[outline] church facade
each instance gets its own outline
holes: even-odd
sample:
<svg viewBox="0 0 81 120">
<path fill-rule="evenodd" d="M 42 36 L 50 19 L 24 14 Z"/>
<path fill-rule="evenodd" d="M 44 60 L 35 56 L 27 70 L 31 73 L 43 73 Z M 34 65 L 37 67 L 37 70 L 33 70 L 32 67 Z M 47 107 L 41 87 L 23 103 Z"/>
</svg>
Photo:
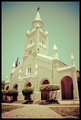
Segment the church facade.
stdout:
<svg viewBox="0 0 81 120">
<path fill-rule="evenodd" d="M 12 66 L 12 70 L 10 74 L 10 82 L 8 83 L 6 83 L 6 89 L 11 89 L 15 88 L 18 89 L 19 94 L 18 99 L 20 100 L 24 99 L 23 95 L 22 94 L 22 89 L 27 86 L 31 86 L 34 90 L 34 93 L 32 94 L 32 98 L 34 101 L 38 101 L 39 100 L 44 99 L 45 95 L 41 95 L 43 94 L 39 91 L 39 86 L 43 84 L 56 84 L 60 85 L 60 90 L 57 91 L 57 99 L 60 100 L 66 100 L 68 99 L 79 100 L 78 87 L 77 81 L 77 77 L 74 58 L 75 57 L 71 56 L 71 65 L 69 66 L 60 61 L 58 55 L 58 50 L 55 44 L 54 43 L 53 52 L 52 58 L 50 55 L 49 57 L 49 47 L 48 38 L 48 34 L 47 30 L 45 33 L 43 30 L 44 24 L 40 16 L 39 10 L 38 9 L 36 16 L 36 17 L 32 23 L 32 29 L 30 32 L 29 29 L 26 33 L 26 38 L 24 52 L 23 61 L 19 64 L 17 58 L 16 64 L 15 62 Z"/>
</svg>

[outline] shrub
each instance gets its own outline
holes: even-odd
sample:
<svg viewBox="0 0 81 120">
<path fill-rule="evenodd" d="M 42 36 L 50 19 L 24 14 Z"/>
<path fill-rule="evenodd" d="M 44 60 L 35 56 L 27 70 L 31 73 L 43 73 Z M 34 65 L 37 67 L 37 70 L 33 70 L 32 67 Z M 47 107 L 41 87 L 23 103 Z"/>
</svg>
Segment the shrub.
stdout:
<svg viewBox="0 0 81 120">
<path fill-rule="evenodd" d="M 2 90 L 2 101 L 8 102 L 6 101 L 8 101 L 7 96 L 10 96 L 11 97 L 11 101 L 13 101 L 17 100 L 18 92 L 16 89 L 11 89 L 13 90 Z"/>
<path fill-rule="evenodd" d="M 1 94 L 3 95 L 7 95 L 8 90 L 2 90 Z"/>
<path fill-rule="evenodd" d="M 7 90 L 2 90 L 1 95 L 1 102 L 6 102 L 7 98 Z"/>
<path fill-rule="evenodd" d="M 22 93 L 24 96 L 33 94 L 33 88 L 29 87 L 25 87 L 24 89 L 23 87 Z"/>
<path fill-rule="evenodd" d="M 60 89 L 60 86 L 55 84 L 46 84 L 44 85 L 40 85 L 40 91 L 55 91 Z"/>
<path fill-rule="evenodd" d="M 24 89 L 23 87 L 22 93 L 25 97 L 25 100 L 27 100 L 31 101 L 31 94 L 33 94 L 33 88 L 29 87 L 25 87 Z"/>
<path fill-rule="evenodd" d="M 45 97 L 41 99 L 44 99 L 48 101 L 50 100 L 48 99 L 52 100 L 52 96 L 54 101 L 55 100 L 57 95 L 57 90 L 61 89 L 60 88 L 60 86 L 55 84 L 47 84 L 43 85 L 40 85 L 40 91 L 43 92 L 43 97 L 45 93 Z M 50 95 L 50 91 L 53 91 L 55 92 L 51 92 L 51 93 Z M 53 95 L 54 95 L 54 96 L 53 97 Z M 51 102 L 52 102 L 52 101 L 51 100 Z"/>
<path fill-rule="evenodd" d="M 11 89 L 13 90 L 2 90 L 2 95 L 13 96 L 18 96 L 18 91 L 15 89 Z"/>
<path fill-rule="evenodd" d="M 13 90 L 7 90 L 7 96 L 18 96 L 18 91 L 15 89 L 11 89 Z"/>
</svg>

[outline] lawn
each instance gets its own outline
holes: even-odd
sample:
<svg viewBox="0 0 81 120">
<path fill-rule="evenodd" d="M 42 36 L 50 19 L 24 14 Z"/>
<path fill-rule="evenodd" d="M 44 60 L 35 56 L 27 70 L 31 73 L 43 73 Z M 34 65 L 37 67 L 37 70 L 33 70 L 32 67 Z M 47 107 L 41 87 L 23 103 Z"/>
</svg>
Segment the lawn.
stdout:
<svg viewBox="0 0 81 120">
<path fill-rule="evenodd" d="M 46 104 L 45 106 L 49 107 L 50 109 L 56 112 L 62 116 L 67 117 L 65 118 L 69 117 L 67 118 L 73 117 L 78 119 L 79 117 L 80 119 L 80 105 L 78 104 Z"/>
<path fill-rule="evenodd" d="M 62 116 L 68 117 L 66 116 L 68 116 L 80 118 L 80 108 L 78 107 L 49 107 L 49 108 L 58 113 Z"/>
<path fill-rule="evenodd" d="M 1 110 L 2 114 L 4 112 L 8 112 L 14 109 L 17 109 L 23 107 L 23 106 L 10 105 L 3 105 L 2 103 Z"/>
</svg>

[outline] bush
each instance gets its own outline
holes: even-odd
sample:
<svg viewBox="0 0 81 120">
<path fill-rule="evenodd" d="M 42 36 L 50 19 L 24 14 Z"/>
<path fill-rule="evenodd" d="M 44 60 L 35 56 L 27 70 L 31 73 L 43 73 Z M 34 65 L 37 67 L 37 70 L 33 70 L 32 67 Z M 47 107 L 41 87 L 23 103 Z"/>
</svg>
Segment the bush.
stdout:
<svg viewBox="0 0 81 120">
<path fill-rule="evenodd" d="M 55 91 L 60 89 L 60 86 L 55 84 L 47 84 L 43 85 L 40 85 L 40 91 L 50 91 L 48 92 L 52 91 Z"/>
<path fill-rule="evenodd" d="M 42 94 L 41 95 L 41 96 L 43 100 L 47 100 L 47 102 L 50 98 L 52 100 L 52 96 L 55 101 L 57 94 L 57 90 L 61 89 L 60 88 L 60 86 L 55 84 L 46 84 L 44 85 L 40 85 L 40 89 L 41 93 L 44 93 Z M 50 94 L 50 90 L 51 91 L 55 91 L 53 92 L 51 92 L 53 94 Z M 45 98 L 44 96 L 45 94 Z M 54 95 L 54 96 L 53 97 L 53 95 Z M 52 102 L 53 101 L 51 101 L 51 102 Z"/>
<path fill-rule="evenodd" d="M 18 96 L 18 91 L 15 89 L 11 89 L 13 90 L 7 90 L 7 96 Z"/>
<path fill-rule="evenodd" d="M 13 90 L 2 90 L 2 95 L 13 96 L 18 96 L 18 91 L 15 89 L 11 89 Z"/>
<path fill-rule="evenodd" d="M 6 102 L 7 98 L 7 90 L 2 90 L 1 95 L 1 102 Z"/>
<path fill-rule="evenodd" d="M 33 88 L 29 87 L 25 87 L 24 89 L 23 87 L 22 93 L 24 96 L 33 94 Z"/>
<path fill-rule="evenodd" d="M 31 101 L 31 99 L 30 95 L 33 94 L 33 88 L 29 87 L 25 87 L 24 89 L 23 87 L 22 93 L 25 97 L 25 100 L 27 100 Z"/>
<path fill-rule="evenodd" d="M 2 90 L 1 94 L 3 95 L 7 95 L 8 90 Z"/>
<path fill-rule="evenodd" d="M 16 89 L 11 89 L 13 90 L 2 90 L 2 102 L 7 102 L 8 101 L 7 96 L 8 96 L 12 97 L 11 101 L 13 101 L 17 100 L 18 92 Z"/>
</svg>

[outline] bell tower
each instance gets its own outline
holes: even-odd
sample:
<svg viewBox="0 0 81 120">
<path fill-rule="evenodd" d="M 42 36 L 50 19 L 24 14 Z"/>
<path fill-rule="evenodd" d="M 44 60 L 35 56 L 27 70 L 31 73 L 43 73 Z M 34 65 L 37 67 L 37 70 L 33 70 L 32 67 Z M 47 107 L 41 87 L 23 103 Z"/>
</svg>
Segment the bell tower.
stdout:
<svg viewBox="0 0 81 120">
<path fill-rule="evenodd" d="M 24 59 L 29 56 L 35 54 L 40 53 L 41 54 L 48 55 L 48 32 L 46 31 L 45 33 L 43 30 L 44 24 L 40 16 L 39 9 L 38 7 L 36 16 L 32 23 L 32 30 L 31 31 L 27 30 L 26 35 L 25 47 L 24 51 L 24 55 L 23 59 Z"/>
</svg>

